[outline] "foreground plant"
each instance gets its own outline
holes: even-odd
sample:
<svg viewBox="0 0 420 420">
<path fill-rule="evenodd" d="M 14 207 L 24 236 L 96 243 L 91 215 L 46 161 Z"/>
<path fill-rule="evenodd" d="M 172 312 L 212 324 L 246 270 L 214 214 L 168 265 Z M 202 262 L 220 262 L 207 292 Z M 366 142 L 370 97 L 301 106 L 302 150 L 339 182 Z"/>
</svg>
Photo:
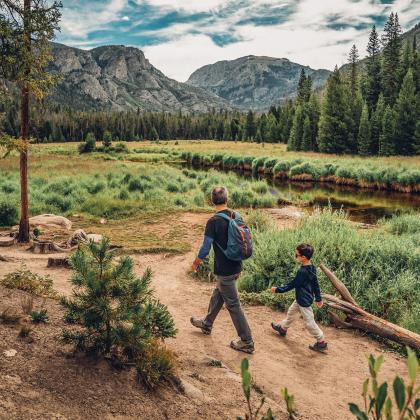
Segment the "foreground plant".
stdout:
<svg viewBox="0 0 420 420">
<path fill-rule="evenodd" d="M 72 256 L 71 263 L 73 270 L 72 283 L 75 287 L 71 298 L 62 298 L 61 302 L 66 310 L 64 318 L 68 323 L 78 324 L 79 327 L 63 331 L 62 338 L 65 343 L 74 345 L 76 351 L 82 351 L 98 357 L 103 356 L 107 358 L 117 367 L 136 366 L 140 382 L 151 388 L 174 374 L 174 366 L 172 354 L 161 344 L 164 338 L 175 337 L 176 331 L 173 320 L 165 305 L 154 299 L 150 285 L 152 274 L 150 268 L 146 270 L 141 278 L 137 278 L 133 271 L 133 260 L 129 257 L 122 257 L 115 264 L 108 238 L 97 244 L 91 242 Z"/>
<path fill-rule="evenodd" d="M 373 355 L 369 355 L 369 369 L 371 378 L 366 379 L 363 384 L 362 394 L 364 401 L 364 408 L 362 411 L 355 403 L 349 403 L 349 409 L 358 420 L 379 420 L 384 419 L 389 420 L 393 420 L 393 403 L 391 398 L 388 394 L 388 384 L 385 382 L 380 385 L 378 383 L 378 374 L 383 361 L 382 355 L 375 359 Z M 407 385 L 402 378 L 398 376 L 394 379 L 393 386 L 394 399 L 398 412 L 396 419 L 400 420 L 411 419 L 419 419 L 418 411 L 420 408 L 420 398 L 417 398 L 420 391 L 420 387 L 416 387 L 416 381 L 418 370 L 418 360 L 415 352 L 407 348 L 408 355 L 407 362 L 409 379 Z M 369 383 L 371 383 L 371 393 L 369 393 Z"/>
<path fill-rule="evenodd" d="M 245 414 L 245 420 L 256 420 L 259 418 L 258 416 L 265 402 L 265 397 L 262 398 L 258 407 L 253 407 L 251 401 L 252 377 L 249 371 L 249 362 L 247 358 L 244 358 L 241 363 L 241 367 L 242 387 L 244 395 L 246 399 L 247 407 L 247 411 Z M 272 413 L 271 408 L 268 408 L 267 412 L 261 418 L 261 420 L 274 420 Z M 243 420 L 243 418 L 238 416 L 236 420 Z"/>
<path fill-rule="evenodd" d="M 293 420 L 295 417 L 296 411 L 295 413 L 294 404 L 294 395 L 290 394 L 289 395 L 288 388 L 286 387 L 281 390 L 281 394 L 286 404 L 286 407 L 288 415 L 290 420 Z"/>
</svg>

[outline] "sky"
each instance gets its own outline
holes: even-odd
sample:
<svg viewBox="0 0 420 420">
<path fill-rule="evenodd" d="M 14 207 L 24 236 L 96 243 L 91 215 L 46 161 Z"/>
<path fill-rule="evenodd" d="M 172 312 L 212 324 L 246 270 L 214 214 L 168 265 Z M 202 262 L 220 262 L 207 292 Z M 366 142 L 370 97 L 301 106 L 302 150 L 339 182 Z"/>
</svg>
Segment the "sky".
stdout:
<svg viewBox="0 0 420 420">
<path fill-rule="evenodd" d="M 260 55 L 283 58 L 318 69 L 323 68 L 332 70 L 335 65 L 345 64 L 351 45 L 356 44 L 361 57 L 364 57 L 369 33 L 374 23 L 381 33 L 385 22 L 391 11 L 398 12 L 403 31 L 409 30 L 420 21 L 420 0 L 63 0 L 61 31 L 56 38 L 58 42 L 84 49 L 105 45 L 126 45 L 140 48 L 152 64 L 168 76 L 179 81 L 186 81 L 192 72 L 201 67 L 222 60 L 230 60 L 249 55 Z"/>
</svg>

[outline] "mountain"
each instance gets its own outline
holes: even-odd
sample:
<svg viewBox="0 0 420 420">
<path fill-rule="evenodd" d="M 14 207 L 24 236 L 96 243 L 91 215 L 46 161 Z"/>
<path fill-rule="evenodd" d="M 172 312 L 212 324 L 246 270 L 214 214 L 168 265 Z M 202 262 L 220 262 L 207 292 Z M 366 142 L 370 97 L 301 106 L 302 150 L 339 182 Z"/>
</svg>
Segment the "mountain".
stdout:
<svg viewBox="0 0 420 420">
<path fill-rule="evenodd" d="M 314 70 L 309 67 L 292 62 L 284 58 L 275 58 L 252 55 L 229 61 L 221 61 L 200 68 L 192 73 L 187 83 L 192 86 L 203 88 L 231 102 L 235 107 L 243 109 L 265 110 L 274 104 L 278 104 L 287 98 L 293 98 L 297 92 L 297 86 L 302 67 L 307 75 L 311 76 L 315 88 L 323 86 L 331 71 L 326 70 Z"/>
<path fill-rule="evenodd" d="M 135 109 L 161 111 L 206 112 L 212 109 L 230 109 L 231 105 L 226 101 L 202 89 L 170 79 L 152 65 L 145 57 L 142 51 L 136 48 L 121 46 L 106 46 L 95 48 L 91 50 L 82 50 L 55 43 L 52 48 L 53 60 L 48 69 L 54 73 L 61 73 L 61 80 L 50 96 L 50 101 L 65 106 L 76 109 L 93 110 L 118 110 Z"/>
</svg>

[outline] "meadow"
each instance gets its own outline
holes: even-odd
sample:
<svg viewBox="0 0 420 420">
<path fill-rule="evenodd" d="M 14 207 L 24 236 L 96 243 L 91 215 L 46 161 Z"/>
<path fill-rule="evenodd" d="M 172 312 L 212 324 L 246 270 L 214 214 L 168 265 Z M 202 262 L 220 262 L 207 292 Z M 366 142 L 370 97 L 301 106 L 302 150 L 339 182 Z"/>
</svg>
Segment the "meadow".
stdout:
<svg viewBox="0 0 420 420">
<path fill-rule="evenodd" d="M 231 172 L 225 173 L 213 168 L 204 171 L 186 168 L 172 163 L 203 155 L 180 150 L 184 143 L 168 143 L 129 144 L 129 150 L 122 153 L 94 153 L 79 155 L 75 144 L 63 145 L 46 145 L 33 150 L 30 162 L 30 214 L 52 213 L 70 216 L 78 215 L 76 226 L 85 228 L 94 227 L 129 249 L 139 245 L 145 250 L 178 252 L 182 253 L 191 249 L 184 237 L 185 233 L 175 228 L 164 234 L 147 235 L 138 231 L 137 220 L 147 223 L 164 222 L 169 215 L 187 212 L 206 212 L 211 210 L 209 199 L 211 189 L 216 185 L 226 185 L 230 191 L 230 206 L 244 210 L 276 206 L 279 197 L 272 194 L 266 180 L 245 179 Z M 244 264 L 244 273 L 239 283 L 244 301 L 265 303 L 284 310 L 294 294 L 273 297 L 266 292 L 270 286 L 290 280 L 296 269 L 293 254 L 296 244 L 304 241 L 312 243 L 316 250 L 314 263 L 323 262 L 344 281 L 359 304 L 370 312 L 417 332 L 420 331 L 418 315 L 420 311 L 420 218 L 418 213 L 407 213 L 380 222 L 374 229 L 363 231 L 349 221 L 344 213 L 327 208 L 308 215 L 296 226 L 280 231 L 263 211 L 251 211 L 246 219 L 254 231 L 255 255 Z M 0 224 L 11 225 L 18 220 L 19 177 L 17 156 L 13 156 L 0 161 Z M 241 158 L 255 170 L 279 167 L 279 158 L 255 158 L 251 155 Z M 416 172 L 414 157 L 404 165 L 399 161 L 373 159 L 372 162 L 382 162 L 382 169 Z M 228 151 L 224 154 L 205 154 L 202 164 L 221 161 L 223 166 L 236 165 Z M 347 158 L 331 157 L 332 161 L 319 161 L 323 166 L 352 161 Z M 323 291 L 331 291 L 331 287 L 325 276 L 319 275 Z M 192 142 L 188 147 L 206 147 L 207 143 Z M 318 318 L 326 320 L 326 310 L 317 311 Z M 256 154 L 255 148 L 260 146 L 251 145 L 247 153 Z M 109 221 L 103 226 L 99 225 L 99 218 L 105 218 Z M 296 173 L 298 163 L 289 169 L 289 173 Z M 6 218 L 14 208 L 14 221 Z M 282 149 L 270 145 L 271 152 Z M 221 146 L 220 142 L 213 142 L 212 147 Z"/>
</svg>

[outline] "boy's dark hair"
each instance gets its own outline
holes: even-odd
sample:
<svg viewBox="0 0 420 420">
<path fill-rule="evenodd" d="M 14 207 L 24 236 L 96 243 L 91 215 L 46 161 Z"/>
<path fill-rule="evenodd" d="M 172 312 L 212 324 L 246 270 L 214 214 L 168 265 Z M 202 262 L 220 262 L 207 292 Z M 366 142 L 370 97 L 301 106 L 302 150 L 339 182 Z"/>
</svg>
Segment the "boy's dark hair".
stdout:
<svg viewBox="0 0 420 420">
<path fill-rule="evenodd" d="M 313 247 L 309 244 L 307 244 L 303 243 L 303 244 L 298 245 L 296 249 L 299 253 L 300 255 L 305 257 L 309 260 L 310 260 L 314 252 L 314 251 Z"/>
<path fill-rule="evenodd" d="M 227 188 L 222 186 L 218 186 L 213 189 L 211 195 L 211 199 L 213 204 L 216 205 L 227 204 L 228 194 Z"/>
</svg>

